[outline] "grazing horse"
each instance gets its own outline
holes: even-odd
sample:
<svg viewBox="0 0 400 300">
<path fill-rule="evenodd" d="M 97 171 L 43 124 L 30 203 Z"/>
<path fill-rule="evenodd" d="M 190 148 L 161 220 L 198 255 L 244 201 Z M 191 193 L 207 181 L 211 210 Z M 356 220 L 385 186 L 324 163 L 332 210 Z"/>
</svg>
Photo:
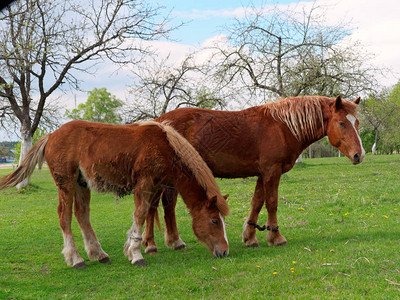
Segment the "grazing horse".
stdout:
<svg viewBox="0 0 400 300">
<path fill-rule="evenodd" d="M 278 197 L 278 187 L 281 175 L 290 170 L 301 153 L 311 144 L 327 135 L 331 144 L 336 147 L 350 159 L 353 164 L 359 164 L 366 155 L 358 132 L 358 121 L 356 117 L 356 109 L 360 99 L 351 102 L 342 100 L 340 96 L 333 98 L 317 96 L 306 96 L 283 99 L 241 111 L 215 111 L 191 108 L 181 108 L 162 115 L 156 121 L 162 122 L 166 120 L 192 144 L 204 159 L 216 177 L 227 178 L 239 178 L 257 175 L 258 179 L 251 205 L 251 212 L 244 225 L 242 239 L 246 246 L 259 246 L 254 229 L 268 229 L 267 239 L 268 245 L 284 245 L 288 241 L 280 234 L 277 217 Z M 162 202 L 164 207 L 166 228 L 165 241 L 167 245 L 183 248 L 184 244 L 179 237 L 174 216 L 174 210 L 177 194 L 163 193 Z M 146 252 L 156 252 L 157 248 L 151 226 L 146 226 L 143 243 L 147 246 Z M 258 215 L 264 203 L 268 212 L 268 220 L 266 226 L 260 227 L 257 223 Z M 154 208 L 147 217 L 146 224 L 153 223 Z"/>
<path fill-rule="evenodd" d="M 120 196 L 134 192 L 135 213 L 132 226 L 127 233 L 127 240 L 124 247 L 124 252 L 132 264 L 140 266 L 146 265 L 140 250 L 142 238 L 142 228 L 149 209 L 160 196 L 163 189 L 175 190 L 180 193 L 193 219 L 192 228 L 197 238 L 202 242 L 218 257 L 227 256 L 229 251 L 224 222 L 224 218 L 228 213 L 227 196 L 222 196 L 211 171 L 193 147 L 169 125 L 152 121 L 129 125 L 115 125 L 77 121 L 73 121 L 64 125 L 54 132 L 40 139 L 30 151 L 18 169 L 1 180 L 0 189 L 14 186 L 32 174 L 37 163 L 41 167 L 45 158 L 58 190 L 59 196 L 58 214 L 64 240 L 64 248 L 62 252 L 68 265 L 78 268 L 86 268 L 85 262 L 77 251 L 71 230 L 72 208 L 81 229 L 87 254 L 90 259 L 102 262 L 110 262 L 109 256 L 103 250 L 89 221 L 90 188 L 99 192 L 112 192 Z"/>
</svg>

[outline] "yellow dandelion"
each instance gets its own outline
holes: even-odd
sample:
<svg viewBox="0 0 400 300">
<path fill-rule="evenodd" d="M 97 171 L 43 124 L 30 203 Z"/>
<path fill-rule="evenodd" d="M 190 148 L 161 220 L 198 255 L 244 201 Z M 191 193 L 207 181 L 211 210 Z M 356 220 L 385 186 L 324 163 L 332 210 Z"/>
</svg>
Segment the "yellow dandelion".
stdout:
<svg viewBox="0 0 400 300">
<path fill-rule="evenodd" d="M 292 261 L 293 264 L 296 264 L 296 261 Z"/>
<path fill-rule="evenodd" d="M 275 271 L 274 270 L 273 275 L 277 275 L 277 272 Z"/>
<path fill-rule="evenodd" d="M 298 210 L 306 210 L 302 207 L 299 207 Z"/>
<path fill-rule="evenodd" d="M 350 212 L 347 212 L 343 215 L 347 216 L 349 213 Z"/>
<path fill-rule="evenodd" d="M 258 268 L 260 268 L 260 265 L 255 266 Z"/>
<path fill-rule="evenodd" d="M 330 249 L 330 252 L 334 252 L 334 249 Z"/>
<path fill-rule="evenodd" d="M 331 216 L 333 216 L 333 213 L 328 214 Z"/>
<path fill-rule="evenodd" d="M 386 215 L 384 215 L 382 216 L 388 219 L 389 217 Z"/>
</svg>

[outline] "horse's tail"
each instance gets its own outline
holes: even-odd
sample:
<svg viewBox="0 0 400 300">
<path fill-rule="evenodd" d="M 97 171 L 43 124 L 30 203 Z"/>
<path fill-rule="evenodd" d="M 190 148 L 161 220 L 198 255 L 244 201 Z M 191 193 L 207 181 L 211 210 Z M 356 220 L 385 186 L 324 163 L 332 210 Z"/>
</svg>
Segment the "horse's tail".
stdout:
<svg viewBox="0 0 400 300">
<path fill-rule="evenodd" d="M 17 184 L 30 177 L 34 170 L 36 165 L 38 164 L 38 169 L 40 170 L 43 164 L 44 160 L 45 146 L 50 136 L 46 135 L 39 140 L 29 151 L 18 168 L 10 174 L 4 177 L 0 181 L 0 190 L 16 186 Z"/>
<path fill-rule="evenodd" d="M 200 185 L 204 188 L 209 199 L 213 198 L 214 196 L 218 196 L 217 205 L 220 211 L 224 216 L 228 214 L 229 211 L 228 204 L 224 201 L 212 172 L 194 147 L 179 133 L 165 121 L 161 123 L 154 121 L 147 121 L 139 123 L 141 125 L 155 125 L 161 128 L 166 134 L 169 143 L 175 152 L 186 166 L 190 169 Z"/>
</svg>

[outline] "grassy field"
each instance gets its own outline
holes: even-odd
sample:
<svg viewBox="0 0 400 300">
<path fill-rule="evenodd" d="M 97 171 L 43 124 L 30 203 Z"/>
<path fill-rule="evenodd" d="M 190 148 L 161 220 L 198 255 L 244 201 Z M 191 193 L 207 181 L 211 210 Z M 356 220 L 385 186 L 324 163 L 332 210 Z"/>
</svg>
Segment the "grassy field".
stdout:
<svg viewBox="0 0 400 300">
<path fill-rule="evenodd" d="M 173 251 L 163 244 L 163 233 L 155 233 L 160 254 L 145 257 L 148 267 L 134 268 L 123 254 L 126 232 L 131 225 L 133 206 L 132 197 L 124 197 L 118 205 L 111 194 L 93 194 L 91 220 L 104 250 L 110 255 L 112 263 L 108 265 L 87 261 L 88 269 L 76 270 L 66 266 L 62 254 L 62 237 L 56 210 L 58 201 L 56 188 L 47 170 L 33 175 L 31 188 L 23 193 L 11 189 L 0 192 L 0 299 L 155 299 L 198 298 L 263 299 L 274 296 L 284 299 L 318 298 L 323 299 L 380 298 L 387 299 L 400 298 L 400 155 L 367 157 L 362 164 L 354 166 L 345 158 L 315 159 L 306 161 L 282 177 L 278 215 L 281 232 L 288 240 L 288 245 L 283 247 L 267 247 L 266 233 L 257 232 L 260 248 L 246 248 L 241 240 L 242 225 L 249 211 L 250 201 L 255 184 L 255 178 L 227 180 L 218 180 L 222 193 L 229 193 L 230 216 L 226 218 L 230 252 L 229 258 L 213 259 L 210 252 L 196 240 L 191 230 L 191 219 L 182 201 L 177 204 L 178 230 L 189 248 L 185 251 Z M 87 259 L 79 229 L 74 219 L 73 228 L 81 256 Z M 266 211 L 264 207 L 259 219 L 260 224 L 266 223 Z M 0 170 L 0 174 L 7 174 L 11 170 Z"/>
</svg>

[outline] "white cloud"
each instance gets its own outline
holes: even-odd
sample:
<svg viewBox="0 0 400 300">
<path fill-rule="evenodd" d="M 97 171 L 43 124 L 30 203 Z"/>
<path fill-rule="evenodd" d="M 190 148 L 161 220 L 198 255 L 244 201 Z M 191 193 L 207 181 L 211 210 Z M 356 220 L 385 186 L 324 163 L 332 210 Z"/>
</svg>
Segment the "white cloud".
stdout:
<svg viewBox="0 0 400 300">
<path fill-rule="evenodd" d="M 283 11 L 288 10 L 302 12 L 303 8 L 307 11 L 313 7 L 322 9 L 323 14 L 321 17 L 326 25 L 331 26 L 339 25 L 337 23 L 349 24 L 352 29 L 352 33 L 349 38 L 354 41 L 360 41 L 366 51 L 376 56 L 373 62 L 377 65 L 391 69 L 395 74 L 388 74 L 388 77 L 382 79 L 383 84 L 387 85 L 396 84 L 400 75 L 400 59 L 398 58 L 400 51 L 400 39 L 397 32 L 400 28 L 400 2 L 397 0 L 388 0 L 384 1 L 378 0 L 317 0 L 314 2 L 295 2 L 285 5 L 281 4 L 275 6 Z M 174 14 L 191 19 L 209 19 L 217 17 L 222 18 L 243 18 L 247 13 L 251 13 L 252 8 L 246 7 L 235 8 L 237 9 L 205 10 L 193 10 L 189 12 L 178 11 Z M 261 8 L 267 13 L 276 5 L 266 5 Z"/>
</svg>

